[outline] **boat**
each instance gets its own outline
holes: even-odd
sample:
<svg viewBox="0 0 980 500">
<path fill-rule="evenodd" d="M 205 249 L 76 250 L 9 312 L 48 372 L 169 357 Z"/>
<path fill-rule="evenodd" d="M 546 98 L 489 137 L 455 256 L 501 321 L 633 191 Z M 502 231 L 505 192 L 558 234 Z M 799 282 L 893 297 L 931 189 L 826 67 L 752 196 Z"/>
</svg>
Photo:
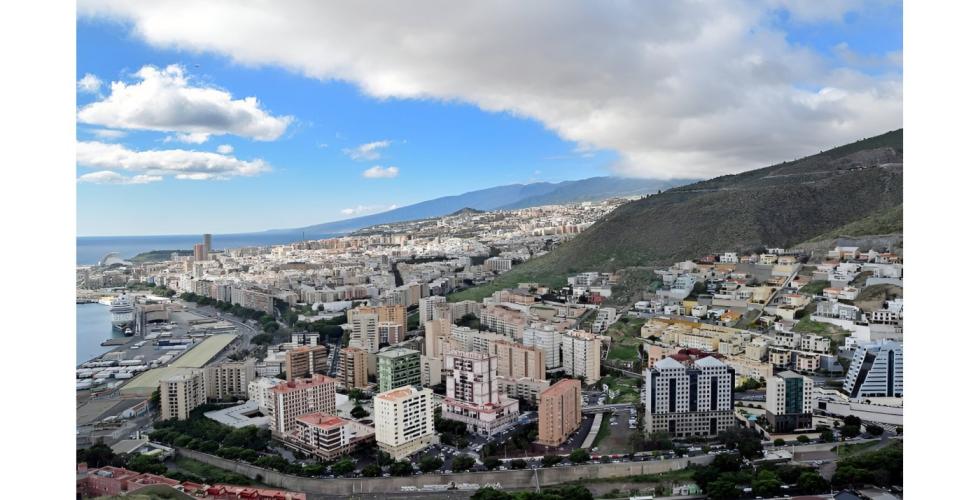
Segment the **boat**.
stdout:
<svg viewBox="0 0 980 500">
<path fill-rule="evenodd" d="M 130 327 L 135 318 L 135 307 L 129 297 L 123 293 L 111 301 L 109 309 L 111 316 L 111 321 L 114 328 L 124 332 L 125 336 L 130 336 L 134 333 Z"/>
</svg>

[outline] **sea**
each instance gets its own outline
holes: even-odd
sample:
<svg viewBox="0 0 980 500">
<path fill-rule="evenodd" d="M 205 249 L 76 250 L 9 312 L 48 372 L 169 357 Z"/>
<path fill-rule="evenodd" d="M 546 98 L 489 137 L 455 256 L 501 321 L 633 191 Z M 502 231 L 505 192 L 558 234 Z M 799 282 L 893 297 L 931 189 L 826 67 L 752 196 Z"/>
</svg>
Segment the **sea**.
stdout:
<svg viewBox="0 0 980 500">
<path fill-rule="evenodd" d="M 123 337 L 123 333 L 112 330 L 111 317 L 108 306 L 97 303 L 76 304 L 76 366 L 112 350 L 114 347 L 104 347 L 99 344 L 107 339 L 115 337 Z"/>
<path fill-rule="evenodd" d="M 202 242 L 202 234 L 190 235 L 130 236 L 76 237 L 76 265 L 95 265 L 109 252 L 118 252 L 123 259 L 129 259 L 140 253 L 156 250 L 192 250 L 195 244 Z M 328 238 L 335 235 L 305 235 L 300 232 L 276 232 L 268 233 L 217 234 L 212 236 L 212 248 L 218 250 L 254 246 L 268 246 L 302 241 L 305 237 L 309 239 L 317 239 Z"/>
</svg>

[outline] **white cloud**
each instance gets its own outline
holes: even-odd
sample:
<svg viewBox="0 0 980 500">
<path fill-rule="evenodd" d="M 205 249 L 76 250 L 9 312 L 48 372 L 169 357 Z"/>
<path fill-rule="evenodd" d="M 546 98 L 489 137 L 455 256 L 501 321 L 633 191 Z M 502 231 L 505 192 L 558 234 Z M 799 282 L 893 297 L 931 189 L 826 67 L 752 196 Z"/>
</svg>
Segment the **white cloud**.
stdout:
<svg viewBox="0 0 980 500">
<path fill-rule="evenodd" d="M 98 94 L 102 85 L 102 81 L 96 76 L 90 73 L 86 73 L 77 83 L 77 88 L 79 92 L 93 94 Z"/>
<path fill-rule="evenodd" d="M 264 141 L 274 140 L 281 136 L 293 118 L 288 116 L 272 116 L 262 109 L 254 96 L 235 100 L 229 92 L 216 88 L 191 85 L 180 66 L 172 65 L 162 69 L 146 65 L 134 75 L 140 80 L 131 84 L 121 81 L 112 82 L 110 96 L 83 107 L 78 112 L 78 122 L 124 129 L 147 130 L 176 133 L 175 140 L 201 144 L 210 135 L 232 134 Z"/>
<path fill-rule="evenodd" d="M 174 142 L 180 142 L 190 144 L 202 144 L 208 141 L 210 137 L 208 133 L 179 133 L 172 136 L 167 136 L 164 140 L 165 143 Z"/>
<path fill-rule="evenodd" d="M 372 214 L 392 210 L 398 207 L 397 205 L 394 204 L 390 205 L 359 205 L 355 207 L 342 209 L 340 213 L 347 216 Z"/>
<path fill-rule="evenodd" d="M 121 145 L 83 141 L 76 144 L 76 159 L 78 166 L 113 171 L 118 170 L 148 176 L 143 178 L 173 177 L 177 179 L 198 180 L 222 180 L 238 176 L 254 176 L 271 169 L 262 159 L 247 161 L 216 153 L 177 149 L 163 150 L 133 151 Z M 107 177 L 105 173 L 97 172 L 100 178 L 114 179 L 117 177 Z"/>
<path fill-rule="evenodd" d="M 392 166 L 386 167 L 374 166 L 363 171 L 362 176 L 366 178 L 393 178 L 399 175 L 399 168 Z"/>
<path fill-rule="evenodd" d="M 354 160 L 375 160 L 380 158 L 380 150 L 387 148 L 391 142 L 387 140 L 377 141 L 359 145 L 356 148 L 344 149 L 344 153 Z"/>
<path fill-rule="evenodd" d="M 490 112 L 504 112 L 537 120 L 564 139 L 575 142 L 583 152 L 600 149 L 618 152 L 614 171 L 628 175 L 659 178 L 704 177 L 740 171 L 801 156 L 902 126 L 902 71 L 864 73 L 832 55 L 828 56 L 789 41 L 775 20 L 788 13 L 788 25 L 812 22 L 842 22 L 847 12 L 867 10 L 861 2 L 788 0 L 730 0 L 675 2 L 533 2 L 508 1 L 471 3 L 419 2 L 386 4 L 381 10 L 371 2 L 303 2 L 250 4 L 246 9 L 234 0 L 134 2 L 100 0 L 80 2 L 79 14 L 131 21 L 134 35 L 154 46 L 222 54 L 243 65 L 277 65 L 323 81 L 342 80 L 355 84 L 365 93 L 376 98 L 429 99 L 470 103 Z"/>
<path fill-rule="evenodd" d="M 224 155 L 230 154 L 234 152 L 234 150 L 233 146 L 226 144 L 222 144 L 217 147 L 217 152 L 221 154 L 226 154 Z"/>
<path fill-rule="evenodd" d="M 119 139 L 126 136 L 128 134 L 124 131 L 108 129 L 93 129 L 89 131 L 97 137 L 104 140 L 110 140 Z"/>
<path fill-rule="evenodd" d="M 163 178 L 162 176 L 141 174 L 133 176 L 125 176 L 113 171 L 106 170 L 83 174 L 78 178 L 78 182 L 98 184 L 144 184 L 161 181 Z"/>
</svg>

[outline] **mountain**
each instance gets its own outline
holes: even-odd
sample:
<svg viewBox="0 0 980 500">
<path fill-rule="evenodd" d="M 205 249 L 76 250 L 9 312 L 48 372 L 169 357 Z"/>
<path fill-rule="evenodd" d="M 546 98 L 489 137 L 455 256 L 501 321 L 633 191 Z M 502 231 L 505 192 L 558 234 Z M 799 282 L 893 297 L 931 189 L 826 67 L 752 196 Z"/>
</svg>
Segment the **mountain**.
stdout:
<svg viewBox="0 0 980 500">
<path fill-rule="evenodd" d="M 438 198 L 375 214 L 299 228 L 275 230 L 270 232 L 304 232 L 308 238 L 320 235 L 334 235 L 346 233 L 374 225 L 422 219 L 447 215 L 465 208 L 482 211 L 523 208 L 540 205 L 603 200 L 611 197 L 652 193 L 690 181 L 679 180 L 669 181 L 626 179 L 611 177 L 596 177 L 586 179 L 556 183 L 541 182 L 528 184 L 517 184 L 501 186 Z"/>
<path fill-rule="evenodd" d="M 534 280 L 560 284 L 566 274 L 594 270 L 608 271 L 634 266 L 662 265 L 724 251 L 749 250 L 762 246 L 787 247 L 843 229 L 896 228 L 895 218 L 901 216 L 902 192 L 903 131 L 900 129 L 801 159 L 733 175 L 728 175 L 675 188 L 628 203 L 616 209 L 578 236 L 546 255 L 518 266 L 491 284 L 495 287 L 507 286 L 511 282 Z M 478 296 L 481 292 L 474 290 L 467 297 Z M 869 218 L 873 214 L 885 214 L 883 223 L 880 216 Z"/>
</svg>

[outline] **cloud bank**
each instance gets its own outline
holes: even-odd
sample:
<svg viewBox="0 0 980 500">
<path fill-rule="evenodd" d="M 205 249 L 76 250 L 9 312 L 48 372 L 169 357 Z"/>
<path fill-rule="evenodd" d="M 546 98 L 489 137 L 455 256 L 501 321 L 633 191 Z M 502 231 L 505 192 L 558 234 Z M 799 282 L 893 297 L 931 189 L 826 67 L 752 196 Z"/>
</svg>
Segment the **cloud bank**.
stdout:
<svg viewBox="0 0 980 500">
<path fill-rule="evenodd" d="M 224 180 L 240 176 L 252 176 L 270 170 L 269 166 L 261 159 L 247 161 L 223 154 L 179 149 L 161 150 L 135 151 L 118 144 L 110 144 L 94 141 L 79 141 L 76 146 L 76 158 L 78 166 L 103 170 L 82 175 L 77 180 L 84 182 L 127 184 L 153 182 L 168 177 L 183 180 Z M 120 171 L 135 175 L 126 177 Z"/>
</svg>

